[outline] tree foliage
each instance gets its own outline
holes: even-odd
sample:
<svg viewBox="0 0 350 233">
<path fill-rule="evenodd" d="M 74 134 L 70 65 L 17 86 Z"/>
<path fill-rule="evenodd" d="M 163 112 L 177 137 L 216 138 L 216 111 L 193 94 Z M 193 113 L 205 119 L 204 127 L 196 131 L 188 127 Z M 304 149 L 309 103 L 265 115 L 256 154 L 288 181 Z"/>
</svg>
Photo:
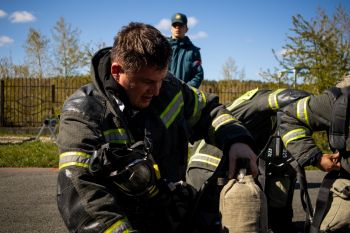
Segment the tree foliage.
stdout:
<svg viewBox="0 0 350 233">
<path fill-rule="evenodd" d="M 222 68 L 223 79 L 226 80 L 241 80 L 245 79 L 245 70 L 243 69 L 240 71 L 238 71 L 238 65 L 237 67 L 236 62 L 233 57 L 229 57 L 226 61 Z"/>
<path fill-rule="evenodd" d="M 288 42 L 283 47 L 283 52 L 279 57 L 273 49 L 273 52 L 281 67 L 273 72 L 269 71 L 261 73 L 267 78 L 274 79 L 279 79 L 278 73 L 291 73 L 292 78 L 289 77 L 295 85 L 298 77 L 302 78 L 304 83 L 309 84 L 314 87 L 313 92 L 319 92 L 334 85 L 345 75 L 350 71 L 350 20 L 349 13 L 345 11 L 343 7 L 339 6 L 332 17 L 328 16 L 321 8 L 318 11 L 317 17 L 308 21 L 301 15 L 292 16 L 292 34 L 287 36 Z"/>
<path fill-rule="evenodd" d="M 31 69 L 34 77 L 43 78 L 44 76 L 44 67 L 47 67 L 49 57 L 48 56 L 48 50 L 49 40 L 38 31 L 30 27 L 26 43 L 24 47 L 26 50 L 27 57 L 32 69 Z"/>
<path fill-rule="evenodd" d="M 72 29 L 70 24 L 66 23 L 62 16 L 56 23 L 53 29 L 52 35 L 55 42 L 54 50 L 55 64 L 54 68 L 58 73 L 58 75 L 61 75 L 67 78 L 74 75 L 78 73 L 79 69 L 84 66 L 84 54 L 79 43 L 80 30 L 76 29 Z"/>
</svg>

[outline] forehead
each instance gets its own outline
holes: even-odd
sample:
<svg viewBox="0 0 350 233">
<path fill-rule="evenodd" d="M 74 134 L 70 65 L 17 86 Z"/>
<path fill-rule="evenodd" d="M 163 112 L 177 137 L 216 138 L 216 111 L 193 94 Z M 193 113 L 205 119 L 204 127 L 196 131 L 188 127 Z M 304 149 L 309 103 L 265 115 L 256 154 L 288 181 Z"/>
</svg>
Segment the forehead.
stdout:
<svg viewBox="0 0 350 233">
<path fill-rule="evenodd" d="M 164 69 L 159 70 L 159 69 L 152 68 L 146 67 L 148 68 L 142 68 L 140 71 L 128 74 L 128 76 L 132 77 L 135 79 L 142 81 L 159 81 L 160 79 L 164 79 L 167 74 L 168 70 L 166 66 Z"/>
</svg>

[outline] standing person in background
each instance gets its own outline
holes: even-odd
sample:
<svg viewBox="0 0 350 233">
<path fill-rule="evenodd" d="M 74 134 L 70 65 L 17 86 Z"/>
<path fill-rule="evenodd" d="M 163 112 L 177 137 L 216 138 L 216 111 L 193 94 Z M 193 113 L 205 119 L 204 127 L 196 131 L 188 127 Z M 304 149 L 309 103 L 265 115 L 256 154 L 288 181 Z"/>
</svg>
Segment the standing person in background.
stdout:
<svg viewBox="0 0 350 233">
<path fill-rule="evenodd" d="M 185 35 L 188 31 L 187 20 L 187 16 L 181 13 L 176 13 L 172 18 L 172 24 L 171 28 L 172 36 L 168 40 L 170 43 L 173 51 L 171 60 L 169 66 L 169 70 L 174 76 L 183 81 L 189 85 L 194 87 L 199 88 L 204 76 L 200 52 L 200 48 L 194 46 L 190 39 Z"/>
</svg>

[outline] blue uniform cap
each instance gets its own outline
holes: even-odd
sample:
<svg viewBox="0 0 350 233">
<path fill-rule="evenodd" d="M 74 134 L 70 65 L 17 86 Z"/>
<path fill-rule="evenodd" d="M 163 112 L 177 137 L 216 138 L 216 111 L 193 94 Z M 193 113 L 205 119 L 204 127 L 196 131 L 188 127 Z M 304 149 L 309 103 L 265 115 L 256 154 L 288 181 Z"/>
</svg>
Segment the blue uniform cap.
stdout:
<svg viewBox="0 0 350 233">
<path fill-rule="evenodd" d="M 172 26 L 175 23 L 179 23 L 183 25 L 187 25 L 187 19 L 186 15 L 185 15 L 181 13 L 177 13 L 173 15 L 171 21 L 172 19 Z"/>
</svg>

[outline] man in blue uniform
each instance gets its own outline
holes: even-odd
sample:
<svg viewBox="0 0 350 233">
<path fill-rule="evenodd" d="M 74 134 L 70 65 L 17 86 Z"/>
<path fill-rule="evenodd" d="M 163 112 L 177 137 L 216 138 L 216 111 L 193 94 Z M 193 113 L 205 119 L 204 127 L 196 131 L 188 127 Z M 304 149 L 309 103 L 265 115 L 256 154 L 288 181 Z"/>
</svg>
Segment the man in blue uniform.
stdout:
<svg viewBox="0 0 350 233">
<path fill-rule="evenodd" d="M 168 40 L 170 43 L 173 51 L 171 60 L 168 67 L 170 72 L 177 78 L 182 80 L 186 83 L 198 89 L 204 77 L 200 52 L 200 48 L 194 46 L 190 39 L 185 35 L 188 31 L 187 20 L 187 16 L 181 13 L 176 13 L 172 18 L 172 25 L 171 29 L 172 35 Z"/>
</svg>

